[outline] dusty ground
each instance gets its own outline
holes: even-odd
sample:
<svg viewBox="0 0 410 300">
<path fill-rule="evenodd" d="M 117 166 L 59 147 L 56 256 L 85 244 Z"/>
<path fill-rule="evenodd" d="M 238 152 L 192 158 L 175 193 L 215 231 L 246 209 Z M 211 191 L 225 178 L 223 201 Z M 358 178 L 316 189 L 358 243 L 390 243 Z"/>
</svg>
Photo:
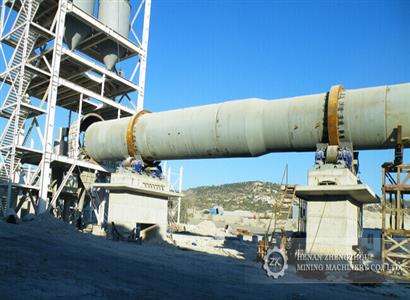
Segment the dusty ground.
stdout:
<svg viewBox="0 0 410 300">
<path fill-rule="evenodd" d="M 274 217 L 270 220 L 271 215 L 267 213 L 268 217 L 262 217 L 266 214 L 258 213 L 256 219 L 253 219 L 253 213 L 250 211 L 225 211 L 223 215 L 212 216 L 208 214 L 204 214 L 200 211 L 197 211 L 189 220 L 189 224 L 198 224 L 206 220 L 210 220 L 222 228 L 225 224 L 229 224 L 234 229 L 241 228 L 246 229 L 255 234 L 264 234 L 269 223 L 271 221 L 271 230 L 273 229 Z M 382 224 L 382 220 L 381 213 L 367 210 L 364 210 L 363 215 L 363 228 L 381 228 Z M 293 231 L 297 231 L 297 220 L 289 219 L 286 225 L 286 230 Z M 405 215 L 405 228 L 410 224 L 410 215 Z M 387 218 L 385 222 L 389 222 Z"/>
<path fill-rule="evenodd" d="M 180 249 L 165 243 L 140 245 L 124 242 L 115 242 L 102 238 L 78 232 L 69 226 L 48 217 L 40 217 L 33 221 L 14 225 L 0 222 L 0 299 L 190 299 L 212 299 L 216 298 L 231 299 L 361 299 L 408 299 L 410 288 L 408 284 L 387 283 L 376 286 L 361 286 L 349 284 L 324 284 L 319 281 L 308 281 L 289 272 L 286 276 L 279 280 L 268 278 L 257 263 L 250 257 L 249 252 L 255 245 L 244 242 L 232 242 L 228 245 L 223 246 L 243 254 L 241 259 L 231 257 Z M 292 277 L 297 283 L 287 284 Z"/>
<path fill-rule="evenodd" d="M 232 230 L 241 229 L 246 229 L 254 234 L 258 234 L 262 235 L 266 233 L 266 231 L 271 222 L 270 231 L 272 231 L 274 226 L 274 217 L 272 218 L 271 214 L 258 213 L 255 219 L 253 217 L 253 212 L 249 211 L 237 210 L 235 211 L 225 211 L 223 215 L 213 215 L 205 214 L 200 211 L 195 213 L 189 220 L 188 224 L 198 224 L 206 220 L 210 220 L 218 226 L 218 227 L 223 228 L 225 224 L 228 224 Z M 288 220 L 286 226 L 286 230 L 293 231 L 297 231 L 297 220 Z"/>
</svg>

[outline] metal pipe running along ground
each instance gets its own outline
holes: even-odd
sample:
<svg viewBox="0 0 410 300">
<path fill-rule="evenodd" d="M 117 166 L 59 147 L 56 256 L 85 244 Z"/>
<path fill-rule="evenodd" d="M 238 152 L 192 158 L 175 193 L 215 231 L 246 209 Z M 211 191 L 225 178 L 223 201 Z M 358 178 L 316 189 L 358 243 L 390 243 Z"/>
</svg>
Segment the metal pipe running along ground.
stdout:
<svg viewBox="0 0 410 300">
<path fill-rule="evenodd" d="M 274 152 L 315 151 L 317 143 L 328 143 L 335 146 L 341 142 L 351 142 L 356 150 L 394 148 L 394 130 L 401 124 L 403 136 L 410 137 L 410 83 L 351 90 L 344 90 L 342 86 L 333 86 L 328 93 L 324 93 L 269 101 L 255 98 L 226 102 L 210 105 L 153 113 L 142 111 L 131 117 L 93 123 L 85 133 L 85 150 L 97 162 L 122 160 L 130 157 L 140 157 L 144 160 L 161 160 L 236 157 L 252 157 Z"/>
</svg>

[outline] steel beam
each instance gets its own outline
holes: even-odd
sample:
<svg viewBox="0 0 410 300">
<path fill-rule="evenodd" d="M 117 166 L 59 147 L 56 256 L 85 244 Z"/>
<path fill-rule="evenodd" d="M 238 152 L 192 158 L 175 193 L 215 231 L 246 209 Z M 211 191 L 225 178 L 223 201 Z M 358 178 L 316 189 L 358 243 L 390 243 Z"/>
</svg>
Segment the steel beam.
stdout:
<svg viewBox="0 0 410 300">
<path fill-rule="evenodd" d="M 65 31 L 65 19 L 68 0 L 59 0 L 59 5 L 57 14 L 56 35 L 54 42 L 52 65 L 52 69 L 49 88 L 47 113 L 46 117 L 45 134 L 44 133 L 45 140 L 42 163 L 40 181 L 39 201 L 38 202 L 37 213 L 42 213 L 46 211 L 48 195 L 48 187 L 50 183 L 51 174 L 51 170 L 50 166 L 51 162 L 51 156 L 53 152 L 53 136 L 55 115 L 59 82 L 59 78 L 60 64 L 62 52 L 64 31 Z"/>
</svg>

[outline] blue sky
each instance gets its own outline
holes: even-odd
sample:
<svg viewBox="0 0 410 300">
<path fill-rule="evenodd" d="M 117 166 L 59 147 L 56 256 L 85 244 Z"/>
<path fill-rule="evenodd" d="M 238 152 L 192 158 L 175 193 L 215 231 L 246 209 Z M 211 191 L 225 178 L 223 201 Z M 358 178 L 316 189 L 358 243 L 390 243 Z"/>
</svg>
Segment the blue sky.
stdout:
<svg viewBox="0 0 410 300">
<path fill-rule="evenodd" d="M 145 109 L 158 111 L 219 102 L 234 99 L 253 97 L 271 99 L 323 92 L 327 91 L 333 84 L 343 84 L 347 89 L 410 82 L 410 1 L 227 1 L 181 1 L 153 0 L 147 72 Z M 249 180 L 280 181 L 285 164 L 289 164 L 289 182 L 304 184 L 307 179 L 307 170 L 313 166 L 314 153 L 279 153 L 256 158 L 179 161 L 170 162 L 174 170 L 183 164 L 185 172 L 184 188 L 202 185 L 219 184 Z M 380 194 L 381 163 L 392 160 L 393 151 L 361 151 L 361 178 Z"/>
<path fill-rule="evenodd" d="M 325 92 L 334 84 L 343 84 L 346 89 L 410 82 L 410 1 L 288 1 L 258 0 L 152 0 L 151 24 L 145 96 L 145 108 L 153 112 L 252 97 L 272 99 Z M 197 186 L 253 180 L 280 182 L 285 165 L 289 163 L 289 182 L 303 184 L 307 182 L 307 170 L 313 166 L 314 153 L 279 153 L 256 158 L 174 161 L 170 163 L 174 172 L 182 165 L 185 171 L 184 188 Z M 381 163 L 392 160 L 393 150 L 385 151 L 362 151 L 360 155 L 361 178 L 373 188 L 375 192 L 380 193 Z M 56 118 L 56 128 L 67 125 L 67 112 L 59 109 Z M 118 64 L 127 72 L 131 72 L 135 60 Z M 4 126 L 5 120 L 1 119 L 0 128 Z M 4 65 L 0 60 L 0 66 L 3 71 Z M 44 122 L 45 117 L 40 117 L 40 122 Z M 6 53 L 11 51 L 5 45 Z"/>
</svg>

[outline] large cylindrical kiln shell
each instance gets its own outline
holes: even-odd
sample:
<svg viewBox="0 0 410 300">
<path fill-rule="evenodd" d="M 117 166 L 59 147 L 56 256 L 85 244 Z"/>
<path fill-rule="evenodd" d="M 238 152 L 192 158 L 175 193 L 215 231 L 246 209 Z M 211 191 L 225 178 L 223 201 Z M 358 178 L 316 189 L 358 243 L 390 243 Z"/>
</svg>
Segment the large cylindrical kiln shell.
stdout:
<svg viewBox="0 0 410 300">
<path fill-rule="evenodd" d="M 92 147 L 93 151 L 93 155 L 92 156 L 96 161 L 100 161 L 100 157 L 103 160 L 120 160 L 129 156 L 128 154 L 126 138 L 126 129 L 129 122 L 130 118 L 121 118 L 119 119 L 111 120 L 107 121 L 94 123 L 95 124 L 99 123 L 103 123 L 107 125 L 106 129 L 104 131 L 100 130 L 96 131 L 92 130 L 93 139 L 100 145 L 100 148 L 96 147 L 97 148 Z M 85 138 L 83 142 L 91 147 L 90 140 Z M 87 133 L 93 125 L 91 125 L 86 132 Z M 97 145 L 93 143 L 92 146 Z M 122 157 L 120 158 L 114 158 L 116 157 Z"/>
<path fill-rule="evenodd" d="M 85 145 L 87 153 L 97 161 L 110 160 L 121 160 L 127 158 L 131 152 L 139 155 L 146 160 L 184 159 L 257 156 L 272 152 L 315 151 L 317 143 L 329 142 L 327 118 L 329 93 L 268 101 L 259 99 L 249 99 L 226 102 L 218 104 L 140 115 L 136 117 L 96 123 L 90 126 L 85 135 Z M 345 91 L 338 95 L 337 127 L 341 142 L 350 141 L 355 149 L 380 149 L 393 147 L 392 136 L 394 130 L 398 125 L 402 126 L 403 136 L 410 136 L 410 84 L 397 85 Z M 113 142 L 111 135 L 118 135 Z M 131 127 L 131 134 L 125 134 Z M 115 142 L 115 146 L 105 144 Z"/>
<path fill-rule="evenodd" d="M 71 15 L 67 15 L 66 20 L 65 32 L 64 37 L 65 41 L 68 45 L 71 50 L 76 49 L 80 42 L 86 38 L 91 34 L 91 28 L 83 23 L 82 23 L 77 19 Z M 82 10 L 92 16 L 94 11 L 95 0 L 73 0 L 72 3 Z"/>
<path fill-rule="evenodd" d="M 128 37 L 130 28 L 130 19 L 131 9 L 130 4 L 128 0 L 99 0 L 98 19 L 104 24 L 108 26 L 118 33 L 125 37 Z M 124 54 L 120 48 L 115 42 L 111 41 L 106 41 L 101 46 L 101 51 L 103 55 L 103 60 L 106 65 L 108 69 L 112 69 L 117 62 L 119 57 L 123 56 Z"/>
<path fill-rule="evenodd" d="M 322 136 L 325 94 L 272 101 L 258 99 L 248 99 L 218 104 L 144 115 L 136 123 L 134 127 L 134 138 L 138 153 L 143 153 L 143 157 L 149 159 L 182 159 L 188 157 L 194 158 L 259 156 L 265 153 L 276 151 L 288 151 L 292 149 L 310 150 L 312 140 L 320 140 Z"/>
<path fill-rule="evenodd" d="M 410 137 L 410 84 L 398 84 L 400 85 L 384 86 L 351 90 L 344 92 L 339 102 L 343 106 L 340 113 L 341 117 L 339 121 L 343 123 L 339 125 L 340 129 L 344 131 L 345 138 L 340 139 L 343 141 L 351 141 L 356 149 L 366 150 L 394 148 L 394 139 L 393 130 L 401 124 L 404 137 Z"/>
</svg>

